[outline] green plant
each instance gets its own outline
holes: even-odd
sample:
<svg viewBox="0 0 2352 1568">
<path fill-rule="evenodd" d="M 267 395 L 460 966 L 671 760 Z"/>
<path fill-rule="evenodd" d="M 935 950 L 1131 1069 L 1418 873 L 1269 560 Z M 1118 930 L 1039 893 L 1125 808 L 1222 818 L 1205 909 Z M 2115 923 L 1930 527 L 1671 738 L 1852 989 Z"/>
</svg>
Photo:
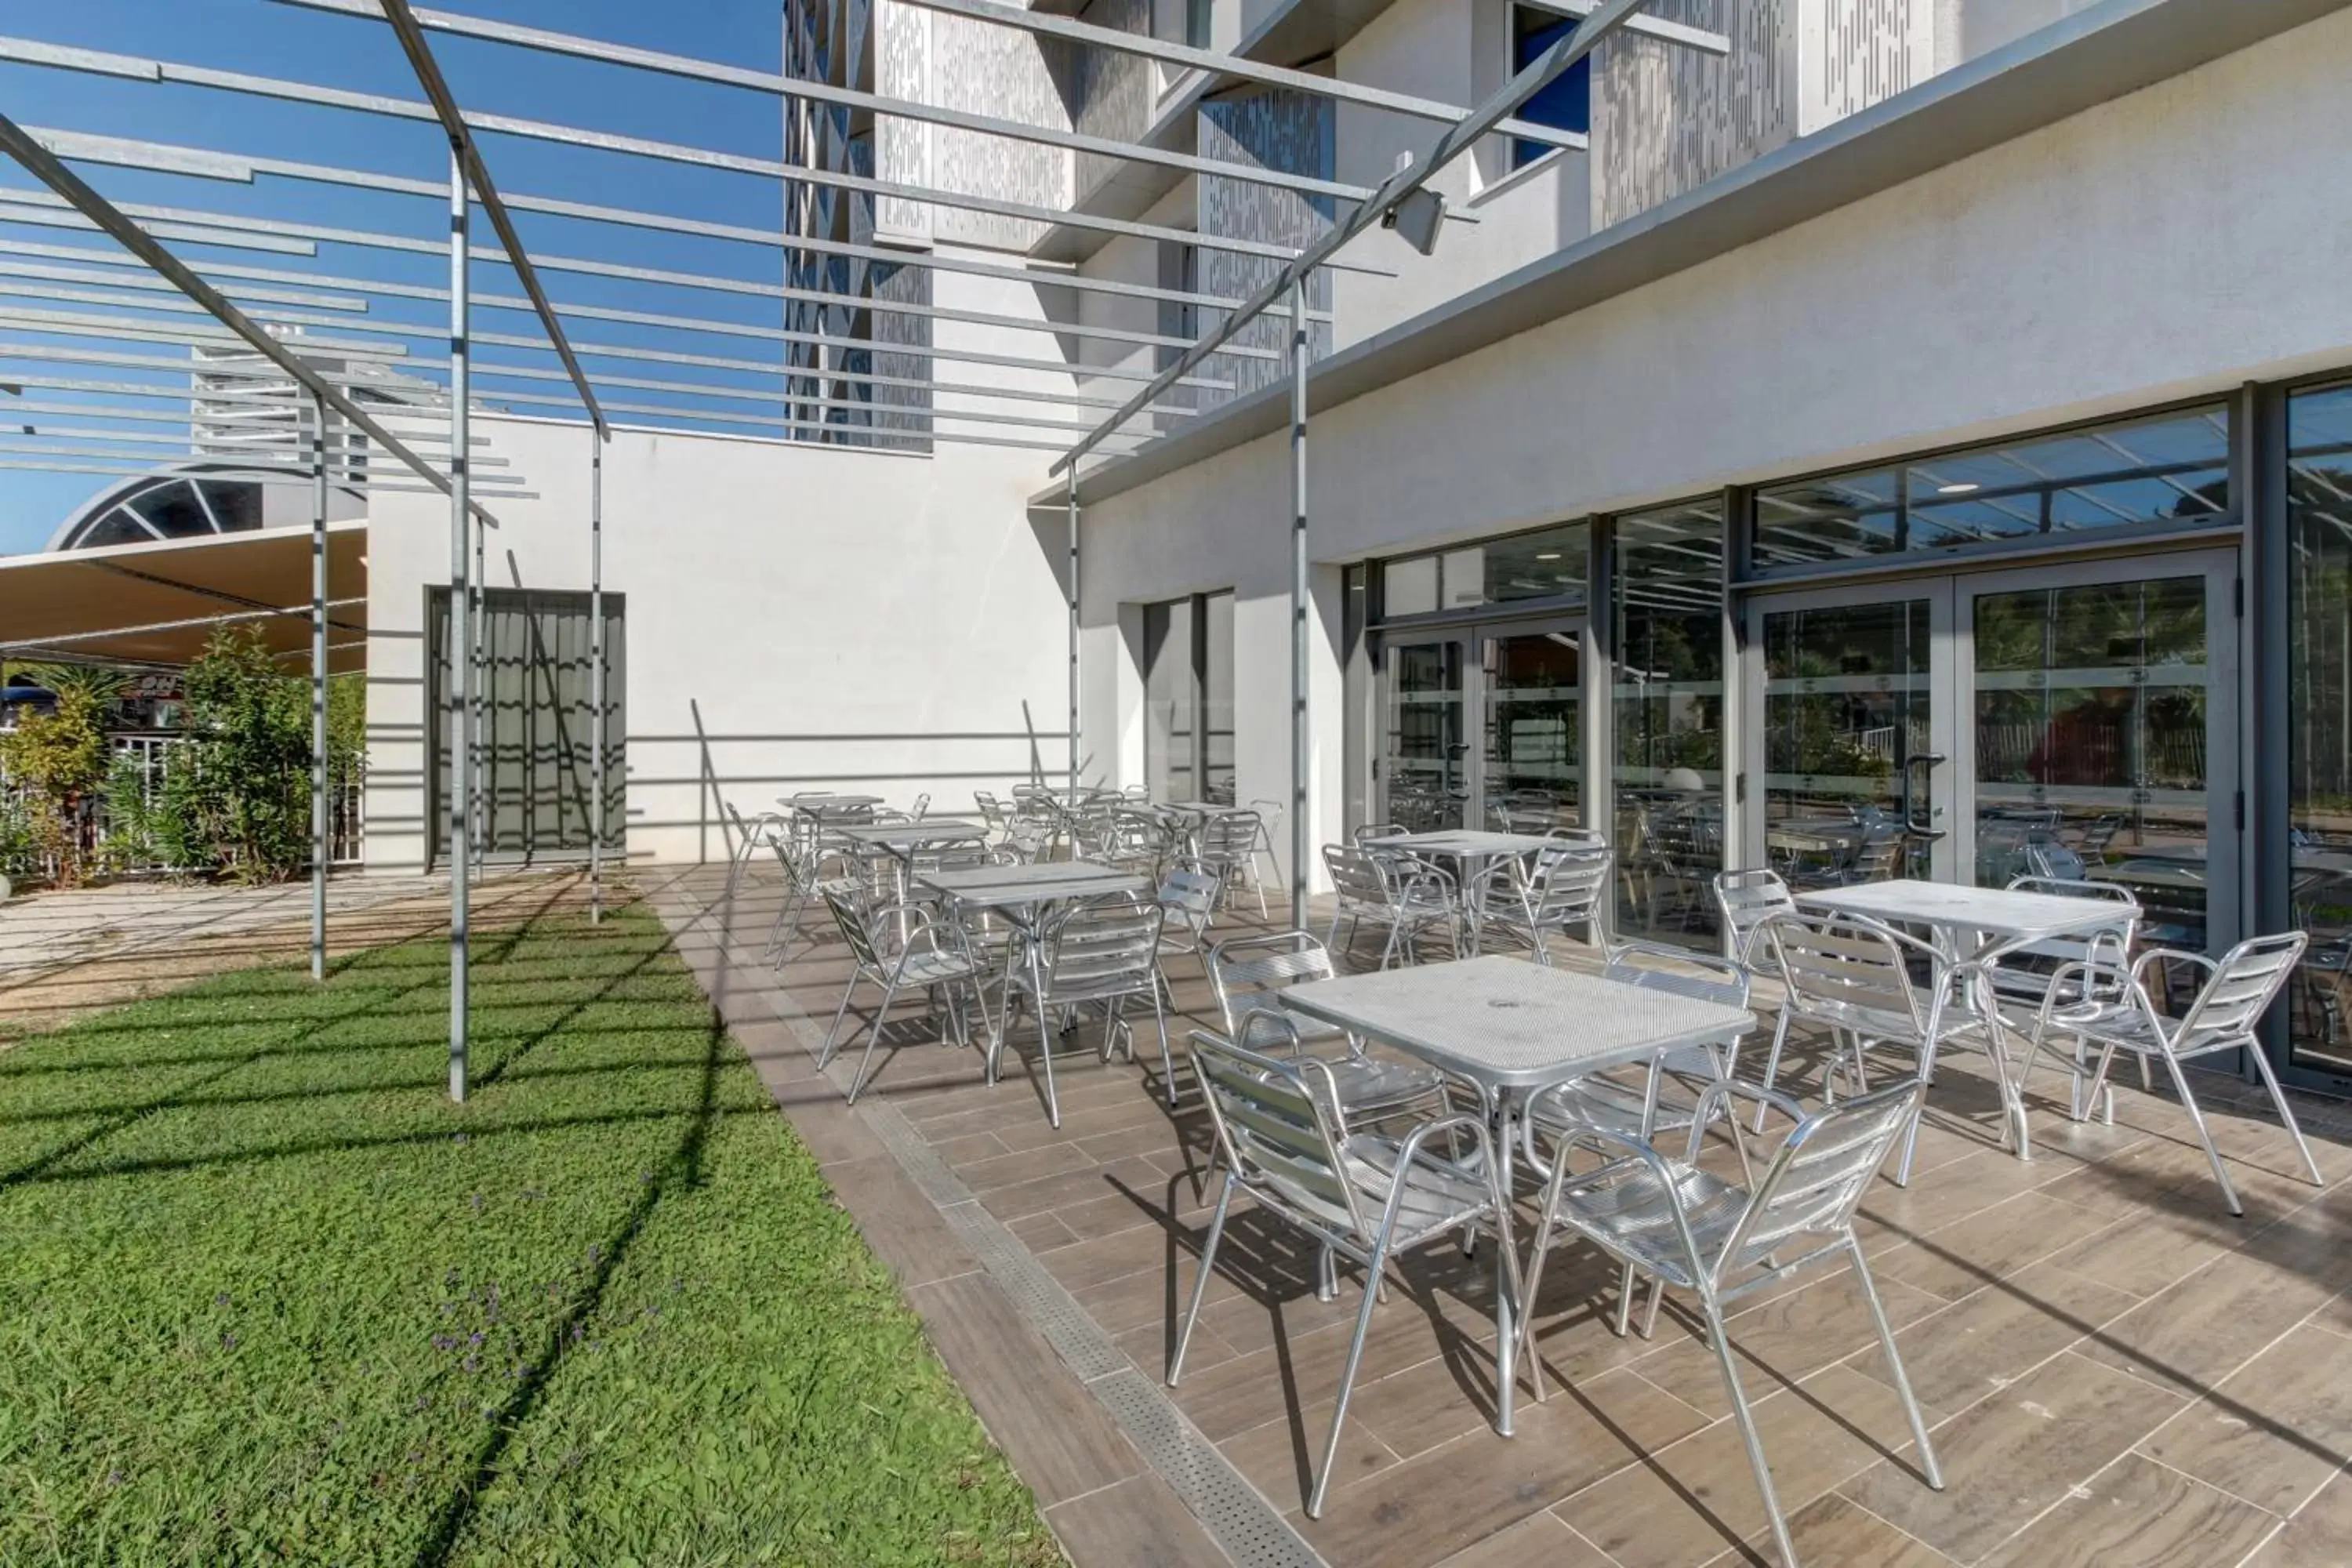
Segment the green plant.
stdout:
<svg viewBox="0 0 2352 1568">
<path fill-rule="evenodd" d="M 281 672 L 257 627 L 225 627 L 215 632 L 186 674 L 192 779 L 188 791 L 210 851 L 208 858 L 246 881 L 280 880 L 298 873 L 308 862 L 310 848 L 310 707 L 307 683 Z"/>
<path fill-rule="evenodd" d="M 0 767 L 25 804 L 37 849 L 53 867 L 59 886 L 78 885 L 86 868 L 82 826 L 86 806 L 107 779 L 109 763 L 100 696 L 88 686 L 70 686 L 58 691 L 56 711 L 45 715 L 20 709 L 15 728 L 0 732 Z"/>
</svg>

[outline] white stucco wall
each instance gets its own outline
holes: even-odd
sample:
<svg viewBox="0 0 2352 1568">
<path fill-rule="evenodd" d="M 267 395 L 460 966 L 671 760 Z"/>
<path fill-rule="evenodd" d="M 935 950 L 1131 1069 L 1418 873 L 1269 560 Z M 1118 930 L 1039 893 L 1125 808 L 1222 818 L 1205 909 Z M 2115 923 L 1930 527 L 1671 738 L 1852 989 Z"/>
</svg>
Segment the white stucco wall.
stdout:
<svg viewBox="0 0 2352 1568">
<path fill-rule="evenodd" d="M 618 430 L 604 462 L 605 587 L 627 596 L 628 853 L 634 861 L 723 856 L 719 796 L 750 814 L 800 788 L 858 789 L 904 802 L 927 790 L 940 810 L 969 809 L 974 787 L 999 789 L 1029 772 L 1031 722 L 1048 771 L 1066 766 L 1066 697 L 1059 545 L 1041 551 L 1022 500 L 1043 479 L 1042 454 L 947 447 L 934 459 L 825 450 L 812 446 Z M 383 497 L 371 525 L 369 867 L 414 868 L 423 857 L 422 637 L 425 584 L 447 582 L 447 506 L 436 497 Z M 577 426 L 477 419 L 543 499 L 501 504 L 488 547 L 492 585 L 585 589 L 589 435 Z"/>
<path fill-rule="evenodd" d="M 2352 363 L 2352 290 L 2344 287 L 2352 210 L 2310 195 L 2339 186 L 2352 154 L 2352 13 L 2340 13 L 1780 234 L 1313 416 L 1310 553 L 1332 563 L 2228 389 L 2242 382 Z M 1286 438 L 1276 434 L 1088 508 L 1084 586 L 1089 626 L 1109 626 L 1118 605 L 1210 584 L 1237 588 L 1237 761 L 1244 794 L 1281 794 L 1287 782 L 1286 658 L 1278 640 L 1288 585 Z M 1337 702 L 1320 707 L 1319 765 L 1338 768 Z"/>
</svg>

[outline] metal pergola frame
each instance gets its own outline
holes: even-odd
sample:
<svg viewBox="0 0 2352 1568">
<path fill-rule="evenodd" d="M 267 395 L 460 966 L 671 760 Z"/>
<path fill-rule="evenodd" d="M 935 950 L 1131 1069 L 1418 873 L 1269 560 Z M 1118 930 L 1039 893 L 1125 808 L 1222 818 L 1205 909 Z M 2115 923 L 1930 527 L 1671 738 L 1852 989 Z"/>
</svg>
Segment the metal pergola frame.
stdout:
<svg viewBox="0 0 2352 1568">
<path fill-rule="evenodd" d="M 469 864 L 478 793 L 475 660 L 487 498 L 528 497 L 473 450 L 476 399 L 584 412 L 588 442 L 593 789 L 590 880 L 593 916 L 602 918 L 607 739 L 603 603 L 603 470 L 610 413 L 644 416 L 656 431 L 740 426 L 887 457 L 961 445 L 1053 451 L 1068 482 L 1069 770 L 1078 773 L 1078 462 L 1157 438 L 1122 430 L 1135 416 L 1193 417 L 1173 391 L 1233 392 L 1209 360 L 1288 361 L 1293 399 L 1293 918 L 1303 910 L 1306 743 L 1305 447 L 1309 325 L 1307 281 L 1317 268 L 1393 274 L 1340 251 L 1366 228 L 1409 215 L 1433 237 L 1446 215 L 1423 188 L 1430 175 L 1489 134 L 1574 149 L 1582 136 L 1516 118 L 1531 95 L 1619 27 L 1721 55 L 1725 39 L 1683 25 L 1634 16 L 1643 0 L 1542 0 L 1543 8 L 1585 20 L 1484 104 L 1465 108 L 981 0 L 910 0 L 935 11 L 1202 72 L 1205 79 L 1303 93 L 1445 126 L 1436 147 L 1372 187 L 879 95 L 840 85 L 382 0 L 276 0 L 283 5 L 389 25 L 425 97 L 420 100 L 19 38 L 0 38 L 0 62 L 323 107 L 436 127 L 447 147 L 446 177 L 423 179 L 0 121 L 0 149 L 47 189 L 0 188 L 0 229 L 100 230 L 125 251 L 0 239 L 0 358 L 116 374 L 24 376 L 28 389 L 122 401 L 25 403 L 24 412 L 80 421 L 0 445 L 0 468 L 144 474 L 137 448 L 173 444 L 141 427 L 196 421 L 198 410 L 286 410 L 268 386 L 298 387 L 303 458 L 190 453 L 272 483 L 308 483 L 313 495 L 313 973 L 323 976 L 327 609 L 325 519 L 329 489 L 403 489 L 328 425 L 332 414 L 450 502 L 449 732 L 453 761 L 448 818 L 451 916 L 450 1093 L 467 1091 Z M 764 94 L 785 105 L 816 105 L 1288 193 L 1345 208 L 1324 238 L 1300 248 L 782 161 L 469 110 L 458 102 L 427 39 L 434 33 Z M 992 259 L 946 244 L 925 248 L 743 226 L 527 194 L 502 195 L 478 138 L 487 134 L 1043 226 L 1219 251 L 1276 263 L 1276 276 L 1247 299 L 1084 276 L 1059 263 Z M 1085 298 L 1180 306 L 1212 323 L 1192 337 L 530 251 L 516 227 L 517 212 L 593 226 L 740 243 L 767 251 L 982 279 Z M 266 178 L 434 200 L 446 239 L 101 197 L 70 163 L 252 186 Z M 886 315 L 923 324 L 919 342 L 551 299 L 541 275 L 555 273 Z M 811 351 L 814 364 L 572 339 L 565 320 L 735 338 Z M 329 244 L 447 258 L 446 288 L 297 268 Z M 932 321 L 1057 338 L 1061 359 L 932 343 Z M 951 382 L 871 363 L 883 355 L 1069 378 L 1062 387 Z M 675 366 L 667 378 L 596 372 L 603 385 L 696 400 L 604 404 L 582 360 Z M 1150 371 L 1080 358 L 1081 342 L 1150 352 L 1168 363 Z M 474 330 L 475 307 L 534 315 L 538 337 Z M 1264 315 L 1290 321 L 1286 351 L 1234 342 L 1235 333 Z M 370 314 L 387 300 L 447 306 L 446 327 Z M 508 265 L 521 296 L 474 292 L 474 261 Z M 273 265 L 177 258 L 163 241 L 267 255 Z M 178 360 L 140 349 L 249 351 L 257 360 Z M 1051 404 L 1108 414 L 1092 425 L 1021 408 Z M 565 384 L 567 394 L 482 389 L 482 381 Z M 300 329 L 299 348 L 342 362 L 316 366 L 267 329 Z M 561 368 L 478 355 L 478 348 L 554 356 Z M 496 247 L 469 243 L 475 206 L 496 231 Z M 122 378 L 195 372 L 204 389 Z M 1088 379 L 1141 384 L 1124 399 L 1078 385 Z M 446 358 L 409 352 L 402 338 L 442 341 Z M 221 329 L 169 319 L 201 312 Z"/>
</svg>

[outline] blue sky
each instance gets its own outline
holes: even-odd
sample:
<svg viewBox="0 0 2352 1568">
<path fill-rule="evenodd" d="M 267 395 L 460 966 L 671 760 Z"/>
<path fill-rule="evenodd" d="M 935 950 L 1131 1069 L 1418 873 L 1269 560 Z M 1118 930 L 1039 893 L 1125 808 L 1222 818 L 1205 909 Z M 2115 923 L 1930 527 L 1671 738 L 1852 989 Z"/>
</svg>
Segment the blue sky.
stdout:
<svg viewBox="0 0 2352 1568">
<path fill-rule="evenodd" d="M 434 126 L 218 91 L 0 64 L 0 105 L 22 125 L 92 132 L 431 179 L 446 178 L 446 146 Z M 422 94 L 385 26 L 254 0 L 58 0 L 9 7 L 1 30 L 23 38 L 416 99 Z M 434 47 L 455 91 L 467 107 L 774 159 L 781 150 L 781 108 L 767 95 L 435 35 Z M 481 142 L 500 189 L 778 230 L 781 195 L 773 181 L 505 137 Z M 780 62 L 781 0 L 463 0 L 451 9 L 772 71 Z M 264 176 L 250 186 L 83 164 L 78 171 L 108 198 L 435 238 L 446 228 L 433 201 Z M 517 223 L 531 251 L 772 282 L 779 276 L 777 252 L 765 247 L 526 214 Z M 549 290 L 558 300 L 776 325 L 775 300 L 551 272 Z M 0 469 L 0 553 L 40 549 L 62 516 L 110 479 Z M 445 285 L 443 258 L 323 243 L 316 258 L 273 257 L 173 243 L 183 256 L 342 276 Z M 578 322 L 573 337 L 751 359 L 773 357 L 776 346 L 724 335 Z M 112 249 L 98 234 L 0 224 L 0 254 L 19 242 Z M 379 301 L 369 314 L 379 319 L 445 323 L 446 308 L 432 301 Z M 604 367 L 669 380 L 744 381 L 742 376 L 604 362 Z M 480 310 L 477 330 L 535 335 L 529 316 Z M 126 373 L 11 361 L 0 353 L 0 367 L 119 380 Z M 477 263 L 477 292 L 519 293 L 505 267 Z M 506 350 L 485 357 L 554 368 L 553 355 Z M 31 188 L 30 175 L 0 157 L 0 186 Z M 672 395 L 614 390 L 607 397 L 673 404 L 689 401 Z M 69 310 L 100 307 L 19 299 L 16 304 Z M 496 245 L 488 225 L 477 219 L 476 243 Z M 40 391 L 43 401 L 76 401 L 68 394 Z"/>
</svg>

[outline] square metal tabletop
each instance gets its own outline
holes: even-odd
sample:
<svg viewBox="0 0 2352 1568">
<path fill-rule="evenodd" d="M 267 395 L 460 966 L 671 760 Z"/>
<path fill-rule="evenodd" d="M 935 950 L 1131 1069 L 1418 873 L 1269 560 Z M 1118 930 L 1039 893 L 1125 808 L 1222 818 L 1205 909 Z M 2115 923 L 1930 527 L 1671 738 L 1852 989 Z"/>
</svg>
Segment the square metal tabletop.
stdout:
<svg viewBox="0 0 2352 1568">
<path fill-rule="evenodd" d="M 1097 863 L 1083 860 L 956 868 L 919 874 L 916 880 L 962 903 L 977 907 L 1022 908 L 1050 901 L 1069 900 L 1119 894 L 1150 893 L 1152 885 L 1142 877 Z"/>
<path fill-rule="evenodd" d="M 1492 1089 L 1536 1089 L 1680 1047 L 1727 1043 L 1756 1028 L 1755 1016 L 1744 1009 L 1513 957 L 1492 955 L 1312 982 L 1280 992 L 1282 1005 L 1308 1017 L 1343 1026 Z"/>
<path fill-rule="evenodd" d="M 1391 836 L 1367 841 L 1363 847 L 1381 849 L 1402 848 L 1450 856 L 1491 857 L 1525 854 L 1536 849 L 1576 847 L 1574 841 L 1557 839 L 1544 836 L 1479 829 L 1442 829 Z"/>
<path fill-rule="evenodd" d="M 1805 892 L 1797 896 L 1798 904 L 1821 910 L 1864 915 L 1885 921 L 1924 925 L 1949 931 L 1975 931 L 2008 938 L 2043 938 L 2115 927 L 2125 906 L 2103 900 L 1996 889 L 1983 889 L 1911 879 L 1904 879 Z"/>
<path fill-rule="evenodd" d="M 779 803 L 788 810 L 819 816 L 833 811 L 868 808 L 885 804 L 883 797 L 868 795 L 827 795 L 816 796 L 778 796 Z"/>
<path fill-rule="evenodd" d="M 959 839 L 983 839 L 987 829 L 980 823 L 950 818 L 927 818 L 914 823 L 856 825 L 834 829 L 835 836 L 855 842 L 889 847 Z"/>
</svg>

